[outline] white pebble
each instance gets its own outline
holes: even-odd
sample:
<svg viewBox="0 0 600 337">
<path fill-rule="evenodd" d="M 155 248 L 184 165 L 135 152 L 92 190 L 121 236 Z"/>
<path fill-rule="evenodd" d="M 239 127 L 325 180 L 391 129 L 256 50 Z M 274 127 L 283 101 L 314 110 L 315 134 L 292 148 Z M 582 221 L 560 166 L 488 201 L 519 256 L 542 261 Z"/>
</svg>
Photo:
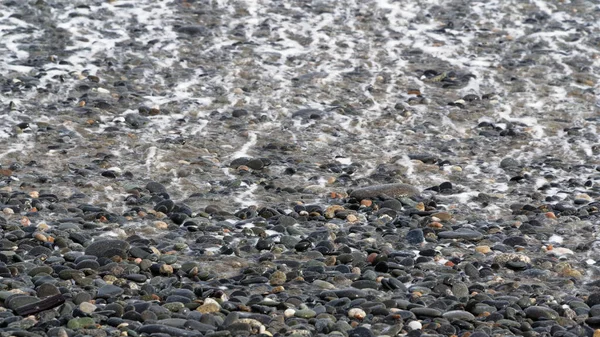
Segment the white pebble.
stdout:
<svg viewBox="0 0 600 337">
<path fill-rule="evenodd" d="M 365 318 L 366 314 L 366 313 L 363 309 L 359 308 L 351 308 L 348 312 L 348 317 L 362 320 L 363 319 Z"/>
<path fill-rule="evenodd" d="M 284 311 L 284 317 L 288 318 L 293 317 L 294 317 L 296 310 L 289 308 Z"/>
<path fill-rule="evenodd" d="M 412 330 L 421 330 L 422 328 L 422 324 L 418 321 L 412 321 L 408 323 L 408 327 Z"/>
</svg>

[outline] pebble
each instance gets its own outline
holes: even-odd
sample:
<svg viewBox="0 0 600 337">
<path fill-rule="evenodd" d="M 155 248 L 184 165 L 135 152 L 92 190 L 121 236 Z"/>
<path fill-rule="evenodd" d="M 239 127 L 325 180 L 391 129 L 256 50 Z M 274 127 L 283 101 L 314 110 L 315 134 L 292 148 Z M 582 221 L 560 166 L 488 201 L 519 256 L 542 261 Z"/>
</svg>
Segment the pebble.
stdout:
<svg viewBox="0 0 600 337">
<path fill-rule="evenodd" d="M 438 238 L 443 239 L 452 239 L 473 240 L 480 240 L 483 238 L 483 234 L 477 231 L 465 228 L 458 228 L 460 229 L 449 231 L 445 231 L 438 233 Z"/>
<path fill-rule="evenodd" d="M 377 185 L 356 189 L 351 192 L 349 196 L 359 200 L 368 199 L 372 199 L 380 197 L 398 198 L 403 197 L 410 197 L 419 195 L 421 193 L 416 188 L 410 185 L 402 183 L 395 183 L 393 184 Z"/>
<path fill-rule="evenodd" d="M 104 240 L 96 241 L 89 245 L 85 250 L 85 254 L 94 256 L 99 257 L 105 257 L 110 258 L 114 256 L 126 257 L 130 245 L 126 241 L 109 239 L 110 240 Z"/>
<path fill-rule="evenodd" d="M 125 291 L 120 287 L 110 284 L 106 284 L 106 285 L 99 287 L 96 296 L 98 298 L 106 298 L 104 299 L 113 298 L 119 296 Z"/>
<path fill-rule="evenodd" d="M 541 306 L 533 306 L 526 308 L 524 311 L 527 317 L 532 319 L 535 320 L 545 319 L 552 320 L 556 320 L 559 316 L 559 314 L 554 310 L 550 308 Z"/>
</svg>

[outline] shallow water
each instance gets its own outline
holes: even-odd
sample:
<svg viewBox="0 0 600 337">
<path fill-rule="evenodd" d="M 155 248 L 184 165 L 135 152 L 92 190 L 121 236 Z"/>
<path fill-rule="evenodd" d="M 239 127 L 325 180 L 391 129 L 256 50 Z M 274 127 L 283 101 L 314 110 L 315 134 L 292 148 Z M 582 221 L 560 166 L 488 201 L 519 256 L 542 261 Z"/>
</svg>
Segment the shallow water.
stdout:
<svg viewBox="0 0 600 337">
<path fill-rule="evenodd" d="M 4 191 L 49 191 L 75 205 L 82 203 L 99 204 L 118 214 L 130 208 L 123 202 L 131 189 L 155 180 L 166 185 L 173 199 L 187 203 L 196 213 L 213 203 L 230 212 L 252 205 L 276 204 L 287 210 L 296 202 L 327 202 L 331 192 L 345 193 L 350 189 L 376 183 L 407 182 L 423 190 L 450 181 L 455 193 L 436 196 L 438 203 L 453 211 L 458 224 L 510 219 L 510 204 L 572 203 L 577 195 L 586 193 L 592 202 L 598 199 L 598 120 L 598 78 L 600 62 L 600 5 L 591 1 L 381 1 L 97 1 L 86 3 L 4 1 L 0 6 L 0 80 L 2 167 L 13 170 L 2 182 Z M 231 168 L 232 160 L 245 157 L 269 159 L 263 169 Z M 584 234 L 561 241 L 566 247 L 587 239 Z M 510 157 L 517 161 L 502 168 L 501 161 Z M 117 178 L 100 175 L 109 169 Z M 481 193 L 492 197 L 482 203 Z"/>
</svg>

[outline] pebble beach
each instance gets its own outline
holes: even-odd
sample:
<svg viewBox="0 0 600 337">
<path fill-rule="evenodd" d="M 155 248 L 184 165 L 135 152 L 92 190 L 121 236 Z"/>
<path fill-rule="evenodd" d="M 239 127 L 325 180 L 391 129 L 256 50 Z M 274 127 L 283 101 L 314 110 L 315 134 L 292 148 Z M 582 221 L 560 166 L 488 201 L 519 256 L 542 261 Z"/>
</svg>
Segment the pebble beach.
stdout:
<svg viewBox="0 0 600 337">
<path fill-rule="evenodd" d="M 600 3 L 594 1 L 288 0 L 227 1 L 223 0 L 123 1 L 2 0 L 0 12 L 0 337 L 156 336 L 209 337 L 373 337 L 377 336 L 528 337 L 600 337 Z"/>
</svg>

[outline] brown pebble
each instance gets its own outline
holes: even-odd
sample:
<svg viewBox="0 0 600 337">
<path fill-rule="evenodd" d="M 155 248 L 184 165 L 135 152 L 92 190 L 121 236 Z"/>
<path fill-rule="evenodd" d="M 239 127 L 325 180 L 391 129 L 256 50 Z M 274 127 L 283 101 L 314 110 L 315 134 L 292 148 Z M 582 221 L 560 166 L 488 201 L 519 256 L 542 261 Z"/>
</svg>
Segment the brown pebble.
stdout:
<svg viewBox="0 0 600 337">
<path fill-rule="evenodd" d="M 43 242 L 48 242 L 48 239 L 44 234 L 37 232 L 32 236 L 37 240 Z"/>
<path fill-rule="evenodd" d="M 376 253 L 372 253 L 368 255 L 366 261 L 367 259 L 367 262 L 371 263 L 377 258 L 378 254 Z"/>
<path fill-rule="evenodd" d="M 437 218 L 443 221 L 447 221 L 452 219 L 452 215 L 450 213 L 446 212 L 439 212 L 432 215 L 432 216 Z"/>
<path fill-rule="evenodd" d="M 172 266 L 167 264 L 164 264 L 160 266 L 160 272 L 161 274 L 172 275 L 174 271 L 173 267 Z"/>
<path fill-rule="evenodd" d="M 486 245 L 476 246 L 475 251 L 476 251 L 483 254 L 487 254 L 491 252 L 491 248 L 488 246 Z"/>
<path fill-rule="evenodd" d="M 166 222 L 162 221 L 155 221 L 154 224 L 155 228 L 163 230 L 166 230 L 168 228 L 168 224 Z"/>
<path fill-rule="evenodd" d="M 340 205 L 334 205 L 327 207 L 324 214 L 325 216 L 325 218 L 331 219 L 335 217 L 335 213 L 338 211 L 344 210 L 344 207 Z"/>
<path fill-rule="evenodd" d="M 358 221 L 358 217 L 357 216 L 353 214 L 349 214 L 346 218 L 346 220 L 352 223 L 353 223 Z"/>
<path fill-rule="evenodd" d="M 363 199 L 365 200 L 361 200 L 360 204 L 363 206 L 367 207 L 371 207 L 372 203 L 372 201 L 368 199 Z"/>
<path fill-rule="evenodd" d="M 437 222 L 432 222 L 428 224 L 428 227 L 433 228 L 439 229 L 443 228 L 443 225 L 441 223 Z"/>
</svg>

